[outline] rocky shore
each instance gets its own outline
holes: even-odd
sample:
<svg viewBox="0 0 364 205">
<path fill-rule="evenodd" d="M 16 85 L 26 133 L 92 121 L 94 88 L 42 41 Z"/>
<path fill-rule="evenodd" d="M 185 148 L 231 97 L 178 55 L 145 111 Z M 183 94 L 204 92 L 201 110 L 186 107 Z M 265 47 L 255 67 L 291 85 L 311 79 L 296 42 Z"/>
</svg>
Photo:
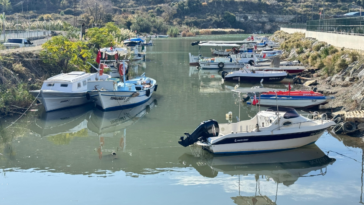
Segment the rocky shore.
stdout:
<svg viewBox="0 0 364 205">
<path fill-rule="evenodd" d="M 315 90 L 326 95 L 334 96 L 335 98 L 325 105 L 322 105 L 318 108 L 323 112 L 325 112 L 339 124 L 332 130 L 338 134 L 345 133 L 360 137 L 364 135 L 364 120 L 359 116 L 354 120 L 345 119 L 346 113 L 357 111 L 359 115 L 364 106 L 364 56 L 356 51 L 343 48 L 337 48 L 326 43 L 310 38 L 306 38 L 300 33 L 290 34 L 280 31 L 269 37 L 273 40 L 280 42 L 282 48 L 286 53 L 281 57 L 286 60 L 299 60 L 302 64 L 306 66 L 307 70 L 296 77 L 301 79 L 295 82 L 301 83 L 308 89 Z"/>
</svg>

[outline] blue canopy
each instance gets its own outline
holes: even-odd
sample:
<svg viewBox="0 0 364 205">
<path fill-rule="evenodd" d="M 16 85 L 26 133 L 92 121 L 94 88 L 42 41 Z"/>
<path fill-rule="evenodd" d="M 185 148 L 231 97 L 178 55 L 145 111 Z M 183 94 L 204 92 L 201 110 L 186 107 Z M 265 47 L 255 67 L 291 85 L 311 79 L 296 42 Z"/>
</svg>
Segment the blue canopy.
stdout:
<svg viewBox="0 0 364 205">
<path fill-rule="evenodd" d="M 144 42 L 144 40 L 140 38 L 131 38 L 130 41 Z"/>
</svg>

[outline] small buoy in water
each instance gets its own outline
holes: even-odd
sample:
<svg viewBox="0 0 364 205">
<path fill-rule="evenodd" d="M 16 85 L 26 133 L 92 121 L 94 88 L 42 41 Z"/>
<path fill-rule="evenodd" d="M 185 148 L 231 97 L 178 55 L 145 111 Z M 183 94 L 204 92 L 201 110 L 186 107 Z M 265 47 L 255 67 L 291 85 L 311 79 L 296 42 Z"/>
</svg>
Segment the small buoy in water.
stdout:
<svg viewBox="0 0 364 205">
<path fill-rule="evenodd" d="M 113 153 L 111 154 L 115 156 L 117 154 L 115 152 L 111 152 Z"/>
</svg>

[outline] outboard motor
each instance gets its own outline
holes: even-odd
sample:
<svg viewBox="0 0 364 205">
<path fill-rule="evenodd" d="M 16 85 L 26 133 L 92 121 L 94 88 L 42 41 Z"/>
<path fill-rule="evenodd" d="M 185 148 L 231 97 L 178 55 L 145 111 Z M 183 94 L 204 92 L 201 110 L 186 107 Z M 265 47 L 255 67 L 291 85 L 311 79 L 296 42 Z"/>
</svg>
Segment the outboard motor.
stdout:
<svg viewBox="0 0 364 205">
<path fill-rule="evenodd" d="M 217 121 L 213 120 L 210 120 L 202 122 L 192 134 L 186 133 L 185 132 L 186 137 L 184 139 L 183 135 L 178 142 L 180 144 L 185 147 L 186 147 L 193 144 L 198 141 L 205 141 L 210 137 L 214 137 L 219 136 L 219 126 Z"/>
<path fill-rule="evenodd" d="M 196 42 L 192 42 L 191 45 L 194 46 L 199 44 L 201 42 L 199 41 L 194 41 Z"/>
</svg>

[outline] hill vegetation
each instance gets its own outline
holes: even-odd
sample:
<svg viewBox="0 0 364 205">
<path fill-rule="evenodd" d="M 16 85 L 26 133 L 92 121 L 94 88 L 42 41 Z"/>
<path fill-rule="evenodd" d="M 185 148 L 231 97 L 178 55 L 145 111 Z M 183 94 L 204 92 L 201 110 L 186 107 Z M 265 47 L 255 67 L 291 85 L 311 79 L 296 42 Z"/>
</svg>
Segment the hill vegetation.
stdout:
<svg viewBox="0 0 364 205">
<path fill-rule="evenodd" d="M 0 0 L 0 9 L 8 15 L 7 20 L 13 21 L 18 20 L 24 21 L 27 19 L 33 21 L 38 21 L 61 20 L 78 26 L 83 22 L 89 26 L 101 26 L 109 22 L 114 22 L 120 27 L 147 33 L 166 33 L 171 26 L 178 28 L 180 32 L 184 30 L 194 28 L 200 28 L 204 29 L 213 28 L 231 28 L 244 29 L 247 33 L 256 32 L 260 32 L 271 33 L 278 29 L 278 23 L 273 15 L 293 15 L 297 16 L 291 21 L 298 23 L 313 19 L 320 19 L 320 10 L 323 18 L 327 18 L 336 14 L 340 14 L 357 9 L 359 12 L 359 7 L 363 5 L 364 0 L 353 1 L 345 0 L 328 0 L 323 2 L 294 0 L 193 0 L 108 0 Z M 259 22 L 249 19 L 248 14 L 267 14 L 272 15 L 268 22 Z M 240 14 L 244 15 L 244 21 L 236 21 L 235 14 Z"/>
</svg>

